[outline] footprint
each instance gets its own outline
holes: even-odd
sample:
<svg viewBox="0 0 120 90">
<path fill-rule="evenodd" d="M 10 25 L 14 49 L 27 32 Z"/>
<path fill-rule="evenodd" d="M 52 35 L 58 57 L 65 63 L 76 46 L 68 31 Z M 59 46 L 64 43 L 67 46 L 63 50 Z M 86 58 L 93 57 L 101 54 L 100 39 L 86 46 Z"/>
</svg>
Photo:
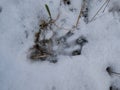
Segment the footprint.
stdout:
<svg viewBox="0 0 120 90">
<path fill-rule="evenodd" d="M 67 47 L 61 47 L 61 49 L 63 49 L 63 51 L 62 52 L 69 52 L 69 53 L 66 53 L 66 55 L 69 55 L 70 56 L 72 55 L 72 56 L 81 55 L 81 54 L 83 47 L 85 44 L 88 43 L 88 40 L 86 39 L 86 37 L 83 36 L 81 36 L 75 40 L 72 41 L 72 42 L 67 42 L 67 39 L 70 37 L 74 35 L 74 34 L 69 32 L 66 35 L 60 38 L 58 41 L 63 44 L 62 46 L 67 46 Z M 76 46 L 76 47 L 75 46 Z M 75 47 L 75 48 L 74 47 Z M 67 51 L 68 50 L 68 51 Z M 70 51 L 69 50 L 70 50 Z M 72 51 L 71 51 L 72 50 Z M 71 53 L 70 52 L 71 52 Z M 61 54 L 62 54 L 62 53 Z M 65 54 L 64 54 L 65 55 Z"/>
</svg>

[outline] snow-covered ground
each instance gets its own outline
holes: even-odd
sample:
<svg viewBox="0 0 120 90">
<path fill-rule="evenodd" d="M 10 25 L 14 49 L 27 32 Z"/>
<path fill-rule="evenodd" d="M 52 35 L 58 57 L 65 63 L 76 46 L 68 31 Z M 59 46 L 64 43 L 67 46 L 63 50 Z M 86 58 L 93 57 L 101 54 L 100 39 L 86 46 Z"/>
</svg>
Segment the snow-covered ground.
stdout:
<svg viewBox="0 0 120 90">
<path fill-rule="evenodd" d="M 28 55 L 29 49 L 33 46 L 34 42 L 34 35 L 39 29 L 40 19 L 45 18 L 46 20 L 49 16 L 45 8 L 46 3 L 49 7 L 53 18 L 56 18 L 60 11 L 60 18 L 55 22 L 59 25 L 63 25 L 61 26 L 67 28 L 71 28 L 76 22 L 80 11 L 81 5 L 81 0 L 71 0 L 71 5 L 60 5 L 62 0 L 0 0 L 0 90 L 120 90 L 120 79 L 118 74 L 109 75 L 105 68 L 110 67 L 116 72 L 119 73 L 120 71 L 120 0 L 110 0 L 108 5 L 104 12 L 99 12 L 95 19 L 87 24 L 84 22 L 83 18 L 80 19 L 78 27 L 79 28 L 74 31 L 74 35 L 67 41 L 74 41 L 77 37 L 82 36 L 86 37 L 88 43 L 84 46 L 82 50 L 82 54 L 77 56 L 62 55 L 58 55 L 58 62 L 54 64 L 46 61 L 44 62 L 37 61 L 35 62 L 30 62 Z M 91 19 L 106 0 L 91 0 L 89 4 L 89 19 Z M 57 29 L 60 36 L 65 34 L 67 30 L 61 29 Z M 70 47 L 74 49 L 74 46 Z M 112 86 L 112 89 L 109 87 Z"/>
</svg>

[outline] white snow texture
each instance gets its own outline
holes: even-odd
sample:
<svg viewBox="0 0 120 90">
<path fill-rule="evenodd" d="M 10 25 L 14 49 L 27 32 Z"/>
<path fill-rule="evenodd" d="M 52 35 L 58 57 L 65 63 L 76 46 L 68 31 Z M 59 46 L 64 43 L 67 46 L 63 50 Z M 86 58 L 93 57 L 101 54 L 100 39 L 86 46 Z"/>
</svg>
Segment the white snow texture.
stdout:
<svg viewBox="0 0 120 90">
<path fill-rule="evenodd" d="M 58 62 L 54 64 L 46 61 L 42 62 L 39 61 L 35 62 L 31 62 L 27 56 L 30 48 L 34 45 L 34 35 L 39 29 L 39 24 L 41 19 L 48 19 L 48 14 L 45 8 L 45 4 L 48 5 L 53 18 L 56 18 L 60 11 L 60 16 L 56 23 L 61 26 L 69 29 L 73 27 L 76 22 L 81 8 L 82 0 L 70 0 L 72 4 L 68 5 L 60 4 L 63 0 L 0 0 L 0 90 L 120 90 L 120 80 L 119 75 L 114 75 L 110 76 L 106 70 L 107 67 L 112 67 L 115 72 L 120 73 L 120 0 L 110 0 L 110 1 L 104 12 L 100 11 L 94 19 L 94 20 L 86 24 L 82 17 L 79 21 L 78 28 L 74 31 L 74 35 L 67 40 L 70 42 L 76 40 L 80 36 L 84 36 L 89 42 L 83 47 L 81 55 L 74 56 L 58 55 Z M 89 20 L 92 18 L 105 1 L 106 0 L 89 0 Z M 57 28 L 55 29 L 58 30 L 60 36 L 64 35 L 67 31 L 63 29 Z M 72 50 L 76 46 L 72 46 Z M 112 89 L 108 89 L 112 86 Z"/>
</svg>

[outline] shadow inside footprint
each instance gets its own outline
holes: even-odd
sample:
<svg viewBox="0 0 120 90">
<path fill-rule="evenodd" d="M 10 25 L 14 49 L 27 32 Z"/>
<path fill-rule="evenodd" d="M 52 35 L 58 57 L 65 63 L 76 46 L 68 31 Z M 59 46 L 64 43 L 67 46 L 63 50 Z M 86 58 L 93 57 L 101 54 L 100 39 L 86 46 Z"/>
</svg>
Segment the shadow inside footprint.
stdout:
<svg viewBox="0 0 120 90">
<path fill-rule="evenodd" d="M 119 73 L 114 70 L 113 69 L 112 67 L 108 66 L 106 69 L 106 70 L 110 76 L 113 75 L 120 76 L 120 73 Z"/>
<path fill-rule="evenodd" d="M 53 85 L 52 90 L 56 90 L 56 87 L 54 86 Z"/>
<path fill-rule="evenodd" d="M 115 86 L 111 86 L 110 85 L 109 90 L 120 90 L 120 89 Z"/>
<path fill-rule="evenodd" d="M 2 7 L 0 5 L 0 14 L 2 11 Z"/>
<path fill-rule="evenodd" d="M 109 65 L 106 69 L 107 73 L 111 76 L 112 75 L 112 71 L 113 71 L 111 67 Z"/>
</svg>

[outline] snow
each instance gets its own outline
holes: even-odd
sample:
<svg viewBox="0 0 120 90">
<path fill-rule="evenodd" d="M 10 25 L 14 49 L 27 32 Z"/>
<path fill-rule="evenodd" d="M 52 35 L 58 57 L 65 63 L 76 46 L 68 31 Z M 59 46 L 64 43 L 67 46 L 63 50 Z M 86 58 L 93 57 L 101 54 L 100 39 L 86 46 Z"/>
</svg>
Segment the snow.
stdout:
<svg viewBox="0 0 120 90">
<path fill-rule="evenodd" d="M 119 12 L 108 12 L 115 5 L 120 6 L 120 2 L 117 0 L 113 0 L 115 1 L 110 0 L 110 2 L 104 13 L 100 12 L 99 13 L 91 23 L 90 21 L 87 25 L 84 21 L 82 17 L 79 22 L 78 29 L 74 30 L 74 35 L 68 38 L 67 42 L 70 42 L 71 47 L 68 50 L 69 52 L 74 49 L 78 48 L 78 46 L 74 46 L 74 42 L 78 37 L 83 36 L 89 41 L 83 47 L 82 54 L 77 56 L 61 55 L 58 56 L 58 62 L 54 64 L 46 61 L 43 62 L 39 61 L 35 62 L 31 62 L 28 57 L 29 49 L 33 46 L 34 42 L 34 35 L 39 29 L 40 19 L 46 19 L 49 17 L 45 8 L 43 5 L 48 4 L 53 18 L 56 18 L 59 12 L 61 13 L 59 19 L 55 22 L 59 25 L 68 29 L 73 27 L 77 20 L 80 11 L 81 1 L 79 0 L 71 0 L 72 5 L 63 5 L 59 6 L 62 0 L 0 0 L 0 90 L 109 90 L 110 85 L 114 86 L 114 90 L 120 90 L 120 79 L 118 75 L 111 76 L 107 73 L 106 69 L 108 66 L 112 67 L 115 72 L 120 72 L 120 60 L 119 62 L 120 54 L 120 20 L 119 16 L 120 16 Z M 104 0 L 91 0 L 90 6 L 89 19 L 91 19 L 104 2 Z M 62 36 L 66 34 L 67 30 L 55 28 L 59 34 L 58 36 Z M 73 12 L 69 11 L 73 8 Z"/>
</svg>

